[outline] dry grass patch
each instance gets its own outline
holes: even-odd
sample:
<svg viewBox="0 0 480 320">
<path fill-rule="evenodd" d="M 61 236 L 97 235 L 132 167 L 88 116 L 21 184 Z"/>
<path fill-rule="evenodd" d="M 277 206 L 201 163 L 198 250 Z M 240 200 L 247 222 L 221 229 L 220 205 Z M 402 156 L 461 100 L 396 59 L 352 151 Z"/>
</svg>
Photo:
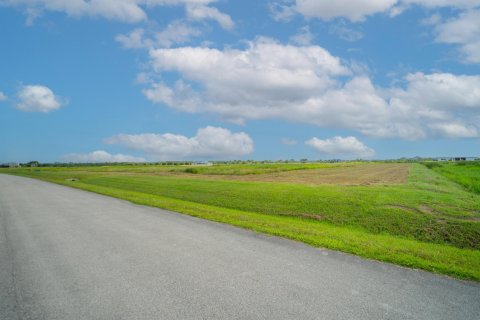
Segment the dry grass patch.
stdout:
<svg viewBox="0 0 480 320">
<path fill-rule="evenodd" d="M 391 164 L 387 163 L 380 163 L 376 164 L 358 164 L 347 166 L 335 167 L 316 169 L 289 171 L 251 175 L 225 175 L 221 176 L 207 175 L 202 175 L 202 178 L 223 179 L 229 180 L 259 182 L 276 182 L 315 185 L 331 184 L 332 185 L 386 185 L 403 184 L 407 182 L 409 170 L 411 166 L 410 164 L 398 163 Z"/>
</svg>

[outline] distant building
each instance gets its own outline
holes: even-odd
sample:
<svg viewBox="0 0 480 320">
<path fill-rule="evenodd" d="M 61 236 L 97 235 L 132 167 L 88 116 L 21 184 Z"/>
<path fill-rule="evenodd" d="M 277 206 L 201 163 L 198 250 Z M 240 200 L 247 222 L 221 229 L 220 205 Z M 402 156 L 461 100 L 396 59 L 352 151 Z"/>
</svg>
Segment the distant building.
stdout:
<svg viewBox="0 0 480 320">
<path fill-rule="evenodd" d="M 434 161 L 476 161 L 480 160 L 480 158 L 476 157 L 439 157 L 437 158 L 433 158 Z"/>
<path fill-rule="evenodd" d="M 191 165 L 202 166 L 211 166 L 214 164 L 210 162 L 200 161 L 194 161 L 196 162 L 192 162 Z"/>
<path fill-rule="evenodd" d="M 8 163 L 8 166 L 11 168 L 15 168 L 20 167 L 19 163 L 18 163 L 10 162 L 12 163 Z"/>
<path fill-rule="evenodd" d="M 27 163 L 26 166 L 29 167 L 37 167 L 41 164 L 37 161 L 31 161 Z"/>
</svg>

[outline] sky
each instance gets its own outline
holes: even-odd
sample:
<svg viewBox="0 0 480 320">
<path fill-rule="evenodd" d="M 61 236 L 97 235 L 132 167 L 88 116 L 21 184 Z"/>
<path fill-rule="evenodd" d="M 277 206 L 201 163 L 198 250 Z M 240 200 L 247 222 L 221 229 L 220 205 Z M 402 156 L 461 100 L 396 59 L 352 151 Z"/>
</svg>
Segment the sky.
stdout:
<svg viewBox="0 0 480 320">
<path fill-rule="evenodd" d="M 130 161 L 266 159 L 388 159 L 419 156 L 480 156 L 480 0 L 264 0 L 0 0 L 0 162 L 119 162 Z"/>
</svg>

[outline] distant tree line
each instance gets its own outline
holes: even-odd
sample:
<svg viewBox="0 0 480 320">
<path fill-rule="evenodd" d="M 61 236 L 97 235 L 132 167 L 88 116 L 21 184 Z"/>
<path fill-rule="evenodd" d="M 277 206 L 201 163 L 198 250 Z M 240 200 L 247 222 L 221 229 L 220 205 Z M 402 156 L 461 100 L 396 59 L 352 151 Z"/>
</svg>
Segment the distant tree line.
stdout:
<svg viewBox="0 0 480 320">
<path fill-rule="evenodd" d="M 17 167 L 75 167 L 118 166 L 156 166 L 160 165 L 164 166 L 189 165 L 197 165 L 208 164 L 217 165 L 250 164 L 264 164 L 287 163 L 327 163 L 350 162 L 361 162 L 384 163 L 394 162 L 397 163 L 414 163 L 436 161 L 445 161 L 444 158 L 420 157 L 406 158 L 404 157 L 399 159 L 375 160 L 366 160 L 362 159 L 348 160 L 337 159 L 319 160 L 311 160 L 304 158 L 298 160 L 294 159 L 280 160 L 236 160 L 214 161 L 172 161 L 150 162 L 111 162 L 89 163 L 77 163 L 73 162 L 65 163 L 60 162 L 48 163 L 41 163 L 38 161 L 32 161 L 24 163 L 6 163 L 0 164 L 0 168 Z M 451 161 L 480 160 L 480 158 L 472 159 L 463 157 L 458 158 L 445 158 Z"/>
</svg>

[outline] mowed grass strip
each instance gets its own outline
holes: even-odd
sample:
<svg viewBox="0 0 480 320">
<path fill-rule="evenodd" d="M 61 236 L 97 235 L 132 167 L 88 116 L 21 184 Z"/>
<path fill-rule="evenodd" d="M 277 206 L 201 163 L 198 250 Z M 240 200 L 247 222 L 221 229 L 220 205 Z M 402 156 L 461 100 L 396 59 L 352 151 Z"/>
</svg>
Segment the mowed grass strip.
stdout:
<svg viewBox="0 0 480 320">
<path fill-rule="evenodd" d="M 148 176 L 117 176 L 109 174 L 68 171 L 22 170 L 10 171 L 18 174 L 36 177 L 128 200 L 136 203 L 164 208 L 215 221 L 227 223 L 265 233 L 294 239 L 316 246 L 334 249 L 366 257 L 469 279 L 480 280 L 480 253 L 479 249 L 480 229 L 477 219 L 480 211 L 479 196 L 469 192 L 442 176 L 420 165 L 413 165 L 408 184 L 397 186 L 313 186 L 269 183 L 250 183 L 234 181 L 216 181 L 200 179 Z M 72 182 L 64 179 L 74 177 L 80 180 Z"/>
</svg>

